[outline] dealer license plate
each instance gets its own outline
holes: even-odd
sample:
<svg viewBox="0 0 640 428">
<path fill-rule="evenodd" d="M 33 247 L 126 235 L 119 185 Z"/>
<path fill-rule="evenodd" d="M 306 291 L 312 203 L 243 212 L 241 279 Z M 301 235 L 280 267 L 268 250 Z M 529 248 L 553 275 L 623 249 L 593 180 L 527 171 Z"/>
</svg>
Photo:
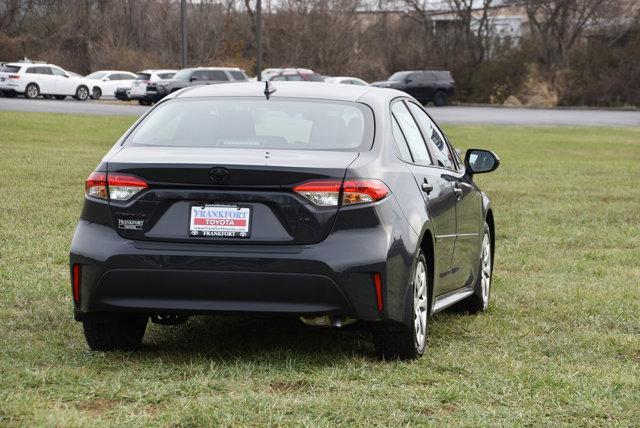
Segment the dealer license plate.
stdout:
<svg viewBox="0 0 640 428">
<path fill-rule="evenodd" d="M 251 211 L 250 207 L 244 207 L 232 205 L 196 205 L 191 207 L 189 232 L 189 236 L 244 238 L 248 238 L 250 234 Z"/>
</svg>

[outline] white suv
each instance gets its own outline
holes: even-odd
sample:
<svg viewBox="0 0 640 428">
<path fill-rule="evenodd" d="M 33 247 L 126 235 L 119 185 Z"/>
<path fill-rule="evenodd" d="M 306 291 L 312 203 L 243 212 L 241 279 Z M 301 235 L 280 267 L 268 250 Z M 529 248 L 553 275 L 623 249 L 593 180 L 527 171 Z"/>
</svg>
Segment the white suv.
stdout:
<svg viewBox="0 0 640 428">
<path fill-rule="evenodd" d="M 149 105 L 152 103 L 146 99 L 147 85 L 150 83 L 154 83 L 160 80 L 167 79 L 171 79 L 176 74 L 178 70 L 163 69 L 161 70 L 155 69 L 153 70 L 145 70 L 138 72 L 137 78 L 133 81 L 129 97 L 131 99 L 138 100 L 139 103 L 143 105 Z"/>
<path fill-rule="evenodd" d="M 89 88 L 84 78 L 73 76 L 60 67 L 51 64 L 27 62 L 17 62 L 15 63 L 8 63 L 0 67 L 0 90 L 4 95 L 9 97 L 22 94 L 29 99 L 34 99 L 41 95 L 53 96 L 57 99 L 63 99 L 68 95 L 82 101 L 89 99 Z"/>
</svg>

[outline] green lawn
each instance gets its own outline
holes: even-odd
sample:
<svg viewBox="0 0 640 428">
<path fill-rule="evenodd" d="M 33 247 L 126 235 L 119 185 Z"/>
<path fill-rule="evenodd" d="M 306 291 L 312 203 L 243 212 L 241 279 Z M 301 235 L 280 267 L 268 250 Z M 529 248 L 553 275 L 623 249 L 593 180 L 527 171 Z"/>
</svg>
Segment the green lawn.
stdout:
<svg viewBox="0 0 640 428">
<path fill-rule="evenodd" d="M 11 425 L 338 425 L 554 425 L 559 424 L 640 426 L 640 133 L 640 129 L 446 126 L 457 146 L 495 149 L 503 162 L 498 172 L 477 178 L 493 200 L 497 225 L 497 249 L 492 303 L 488 312 L 478 316 L 443 313 L 432 319 L 428 353 L 417 362 L 376 362 L 368 336 L 361 329 L 329 330 L 308 328 L 293 320 L 225 319 L 198 317 L 179 327 L 149 326 L 142 351 L 131 353 L 97 353 L 88 351 L 79 324 L 73 321 L 67 262 L 70 240 L 82 205 L 84 180 L 134 118 L 120 118 L 0 112 L 0 426 Z"/>
</svg>

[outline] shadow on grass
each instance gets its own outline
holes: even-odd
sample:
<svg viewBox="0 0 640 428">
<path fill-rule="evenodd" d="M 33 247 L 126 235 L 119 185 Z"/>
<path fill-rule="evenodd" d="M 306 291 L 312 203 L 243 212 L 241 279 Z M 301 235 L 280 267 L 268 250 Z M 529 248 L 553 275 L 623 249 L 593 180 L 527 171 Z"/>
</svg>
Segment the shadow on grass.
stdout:
<svg viewBox="0 0 640 428">
<path fill-rule="evenodd" d="M 363 322 L 340 328 L 313 327 L 305 325 L 298 318 L 267 318 L 227 316 L 223 317 L 205 316 L 191 317 L 187 323 L 177 326 L 168 326 L 149 324 L 143 344 L 139 351 L 128 354 L 130 358 L 142 360 L 161 359 L 179 363 L 201 358 L 222 362 L 238 361 L 258 363 L 287 362 L 299 362 L 308 365 L 328 365 L 344 360 L 364 359 L 369 360 L 376 360 L 371 338 L 370 324 Z M 445 324 L 465 314 L 437 314 L 430 322 L 430 335 L 438 337 L 443 325 L 438 326 L 440 317 Z M 455 340 L 455 333 L 450 340 Z"/>
<path fill-rule="evenodd" d="M 329 363 L 341 359 L 357 357 L 374 358 L 371 336 L 366 323 L 359 323 L 341 328 L 328 328 L 307 326 L 295 318 L 266 318 L 197 316 L 190 319 L 186 324 L 175 326 L 149 325 L 142 349 L 134 354 L 141 357 L 172 356 L 178 359 L 189 359 L 197 355 L 224 361 L 241 359 L 247 361 L 256 361 L 288 359 L 299 359 L 309 363 Z"/>
</svg>

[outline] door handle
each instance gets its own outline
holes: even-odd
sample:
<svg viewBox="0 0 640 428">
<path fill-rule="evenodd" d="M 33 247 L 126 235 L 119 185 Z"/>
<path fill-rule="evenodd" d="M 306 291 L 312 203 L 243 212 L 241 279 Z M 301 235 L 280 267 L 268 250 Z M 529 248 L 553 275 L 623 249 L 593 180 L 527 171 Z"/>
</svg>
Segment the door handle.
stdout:
<svg viewBox="0 0 640 428">
<path fill-rule="evenodd" d="M 455 182 L 454 184 L 453 191 L 456 196 L 458 199 L 462 196 L 463 192 L 463 190 L 458 182 Z"/>
<path fill-rule="evenodd" d="M 431 191 L 433 191 L 433 185 L 429 183 L 427 179 L 425 177 L 424 180 L 422 184 L 421 183 L 421 188 L 425 193 L 430 194 Z"/>
</svg>

